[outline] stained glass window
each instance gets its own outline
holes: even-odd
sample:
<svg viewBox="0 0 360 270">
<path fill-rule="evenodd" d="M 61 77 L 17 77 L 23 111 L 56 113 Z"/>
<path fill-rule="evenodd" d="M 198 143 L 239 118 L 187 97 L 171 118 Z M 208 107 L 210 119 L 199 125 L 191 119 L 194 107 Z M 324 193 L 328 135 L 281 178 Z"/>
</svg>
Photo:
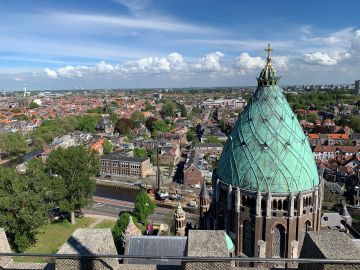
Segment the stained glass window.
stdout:
<svg viewBox="0 0 360 270">
<path fill-rule="evenodd" d="M 273 239 L 273 257 L 284 257 L 285 245 L 285 234 L 284 229 L 281 225 L 277 225 L 274 230 Z"/>
</svg>

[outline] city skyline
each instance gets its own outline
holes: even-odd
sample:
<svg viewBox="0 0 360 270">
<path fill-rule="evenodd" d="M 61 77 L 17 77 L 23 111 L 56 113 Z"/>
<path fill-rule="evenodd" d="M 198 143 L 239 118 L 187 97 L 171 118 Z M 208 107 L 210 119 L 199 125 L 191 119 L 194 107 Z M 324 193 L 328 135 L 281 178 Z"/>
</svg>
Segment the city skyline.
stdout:
<svg viewBox="0 0 360 270">
<path fill-rule="evenodd" d="M 59 2 L 39 1 L 4 1 L 0 10 L 2 27 L 0 31 L 2 41 L 0 45 L 0 86 L 8 90 L 21 90 L 25 84 L 30 89 L 119 88 L 165 87 L 191 87 L 256 85 L 256 76 L 265 62 L 266 54 L 264 50 L 269 42 L 274 49 L 272 59 L 275 66 L 282 74 L 281 84 L 326 84 L 351 83 L 356 79 L 360 70 L 360 32 L 357 22 L 357 2 L 351 1 L 352 9 L 337 5 L 336 1 L 317 2 L 303 1 L 295 7 L 287 1 L 247 3 L 231 1 L 174 1 L 168 2 L 115 0 L 95 1 L 63 1 Z"/>
</svg>

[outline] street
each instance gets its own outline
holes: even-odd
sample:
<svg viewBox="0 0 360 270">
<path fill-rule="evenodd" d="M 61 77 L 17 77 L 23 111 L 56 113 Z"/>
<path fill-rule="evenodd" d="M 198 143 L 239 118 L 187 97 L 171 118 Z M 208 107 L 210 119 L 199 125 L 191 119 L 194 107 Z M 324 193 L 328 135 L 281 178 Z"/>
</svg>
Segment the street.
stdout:
<svg viewBox="0 0 360 270">
<path fill-rule="evenodd" d="M 134 203 L 130 202 L 111 199 L 100 197 L 94 197 L 95 202 L 93 206 L 88 209 L 84 209 L 84 213 L 87 214 L 97 215 L 110 217 L 117 218 L 121 212 L 126 211 L 132 211 L 134 207 Z M 149 221 L 156 223 L 168 223 L 172 222 L 174 209 L 163 208 L 161 207 L 157 207 L 154 214 L 149 217 Z M 193 226 L 198 223 L 198 216 L 190 213 L 186 213 L 186 222 L 191 222 Z"/>
</svg>

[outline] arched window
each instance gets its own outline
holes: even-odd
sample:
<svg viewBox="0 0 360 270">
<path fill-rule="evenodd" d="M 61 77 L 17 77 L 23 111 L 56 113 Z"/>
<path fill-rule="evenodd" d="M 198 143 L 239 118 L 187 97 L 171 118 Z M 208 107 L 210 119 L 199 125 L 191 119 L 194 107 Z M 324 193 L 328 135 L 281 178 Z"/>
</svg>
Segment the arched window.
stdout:
<svg viewBox="0 0 360 270">
<path fill-rule="evenodd" d="M 277 208 L 277 201 L 275 200 L 273 200 L 273 210 L 276 210 Z"/>
<path fill-rule="evenodd" d="M 284 258 L 285 256 L 285 245 L 286 241 L 285 236 L 285 230 L 283 226 L 279 224 L 274 228 L 273 239 L 273 257 L 279 257 Z"/>
<path fill-rule="evenodd" d="M 254 208 L 256 207 L 256 199 L 255 198 L 251 198 L 251 207 Z"/>
<path fill-rule="evenodd" d="M 245 220 L 243 223 L 243 236 L 242 249 L 242 253 L 249 257 L 254 257 L 254 229 L 250 221 Z"/>
<path fill-rule="evenodd" d="M 249 197 L 247 197 L 246 204 L 247 207 L 250 207 L 251 203 L 251 198 Z"/>
<path fill-rule="evenodd" d="M 288 210 L 288 203 L 286 199 L 285 199 L 283 203 L 283 210 Z"/>
<path fill-rule="evenodd" d="M 245 206 L 246 204 L 246 197 L 244 196 L 242 196 L 242 206 Z"/>
<path fill-rule="evenodd" d="M 279 200 L 278 203 L 278 210 L 282 210 L 282 200 Z"/>
</svg>

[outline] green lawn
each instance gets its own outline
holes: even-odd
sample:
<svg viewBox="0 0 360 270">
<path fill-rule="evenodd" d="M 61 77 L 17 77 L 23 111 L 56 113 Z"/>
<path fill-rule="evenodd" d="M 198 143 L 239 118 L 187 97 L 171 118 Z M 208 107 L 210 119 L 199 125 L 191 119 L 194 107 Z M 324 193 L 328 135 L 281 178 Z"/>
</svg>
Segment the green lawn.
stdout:
<svg viewBox="0 0 360 270">
<path fill-rule="evenodd" d="M 96 225 L 94 228 L 108 228 L 112 229 L 116 222 L 115 220 L 103 220 L 103 221 Z"/>
<path fill-rule="evenodd" d="M 49 224 L 44 227 L 43 232 L 38 235 L 38 239 L 36 244 L 32 247 L 28 248 L 24 253 L 56 253 L 59 249 L 66 241 L 74 231 L 78 228 L 85 228 L 90 226 L 96 219 L 84 217 L 75 219 L 77 224 L 73 225 L 68 221 L 66 220 L 56 223 Z"/>
</svg>

